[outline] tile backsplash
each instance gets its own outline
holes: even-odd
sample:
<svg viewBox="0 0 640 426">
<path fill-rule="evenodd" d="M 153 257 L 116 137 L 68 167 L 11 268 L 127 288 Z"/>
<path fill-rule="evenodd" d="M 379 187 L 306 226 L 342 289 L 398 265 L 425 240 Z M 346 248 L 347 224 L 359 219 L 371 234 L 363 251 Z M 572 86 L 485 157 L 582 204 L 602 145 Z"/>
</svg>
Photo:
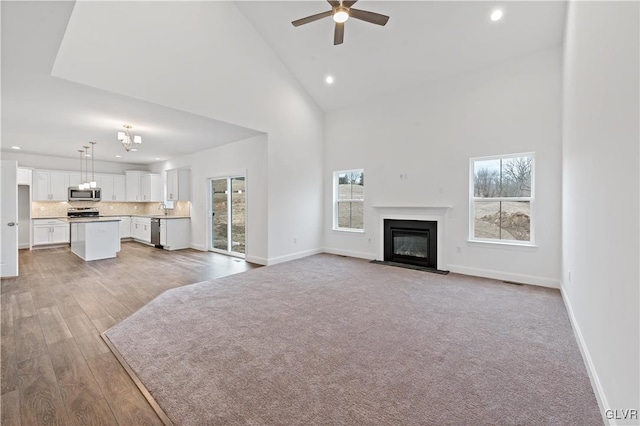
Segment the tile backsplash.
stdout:
<svg viewBox="0 0 640 426">
<path fill-rule="evenodd" d="M 85 201 L 63 202 L 41 201 L 34 201 L 31 205 L 31 210 L 32 218 L 66 217 L 68 209 L 72 207 L 97 207 L 100 215 L 154 215 L 163 214 L 163 210 L 159 208 L 161 203 L 157 202 L 148 202 L 144 203 L 134 202 L 97 202 Z M 169 216 L 190 216 L 190 202 L 186 201 L 174 202 L 174 208 L 167 210 Z"/>
</svg>

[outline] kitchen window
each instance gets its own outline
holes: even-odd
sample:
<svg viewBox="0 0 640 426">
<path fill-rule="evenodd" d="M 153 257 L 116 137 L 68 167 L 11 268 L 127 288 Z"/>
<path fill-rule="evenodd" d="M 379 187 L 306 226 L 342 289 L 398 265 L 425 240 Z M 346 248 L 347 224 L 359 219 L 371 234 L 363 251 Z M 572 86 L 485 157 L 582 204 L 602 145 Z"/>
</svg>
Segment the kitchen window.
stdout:
<svg viewBox="0 0 640 426">
<path fill-rule="evenodd" d="M 528 153 L 497 156 L 470 158 L 470 241 L 502 243 L 520 245 L 534 245 L 534 239 L 534 153 Z"/>
<path fill-rule="evenodd" d="M 364 172 L 361 168 L 357 170 L 351 170 L 334 172 L 333 178 L 334 182 L 334 213 L 333 230 L 363 232 L 364 212 Z"/>
</svg>

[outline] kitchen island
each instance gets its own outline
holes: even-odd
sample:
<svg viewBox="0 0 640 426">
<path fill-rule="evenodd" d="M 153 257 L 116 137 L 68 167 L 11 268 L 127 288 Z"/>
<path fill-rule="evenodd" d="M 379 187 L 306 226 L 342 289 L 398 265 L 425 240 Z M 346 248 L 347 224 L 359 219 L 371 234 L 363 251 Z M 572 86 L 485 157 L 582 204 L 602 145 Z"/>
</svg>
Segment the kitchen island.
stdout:
<svg viewBox="0 0 640 426">
<path fill-rule="evenodd" d="M 98 217 L 93 218 L 73 218 L 67 219 L 71 227 L 71 251 L 84 260 L 88 261 L 111 258 L 115 258 L 120 249 L 120 218 Z"/>
</svg>

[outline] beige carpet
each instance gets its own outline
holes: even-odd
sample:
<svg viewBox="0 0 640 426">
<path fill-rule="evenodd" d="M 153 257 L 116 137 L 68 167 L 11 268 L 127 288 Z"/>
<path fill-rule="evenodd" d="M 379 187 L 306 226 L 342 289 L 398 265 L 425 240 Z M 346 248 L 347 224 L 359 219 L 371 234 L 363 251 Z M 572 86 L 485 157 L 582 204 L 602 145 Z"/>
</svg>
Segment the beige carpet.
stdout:
<svg viewBox="0 0 640 426">
<path fill-rule="evenodd" d="M 451 274 L 446 276 L 368 263 L 362 260 L 328 255 L 320 255 L 167 291 L 105 334 L 171 420 L 183 425 L 516 425 L 595 425 L 603 422 L 560 295 L 558 291 Z"/>
</svg>

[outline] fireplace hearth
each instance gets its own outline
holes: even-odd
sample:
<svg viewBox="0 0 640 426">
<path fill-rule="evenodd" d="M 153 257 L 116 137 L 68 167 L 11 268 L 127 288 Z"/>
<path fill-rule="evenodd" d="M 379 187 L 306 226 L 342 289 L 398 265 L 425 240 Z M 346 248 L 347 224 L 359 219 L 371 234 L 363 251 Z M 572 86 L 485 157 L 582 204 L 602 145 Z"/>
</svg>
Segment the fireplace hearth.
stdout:
<svg viewBox="0 0 640 426">
<path fill-rule="evenodd" d="M 437 268 L 437 221 L 413 220 L 406 220 L 384 219 L 384 261 L 428 268 Z"/>
</svg>

